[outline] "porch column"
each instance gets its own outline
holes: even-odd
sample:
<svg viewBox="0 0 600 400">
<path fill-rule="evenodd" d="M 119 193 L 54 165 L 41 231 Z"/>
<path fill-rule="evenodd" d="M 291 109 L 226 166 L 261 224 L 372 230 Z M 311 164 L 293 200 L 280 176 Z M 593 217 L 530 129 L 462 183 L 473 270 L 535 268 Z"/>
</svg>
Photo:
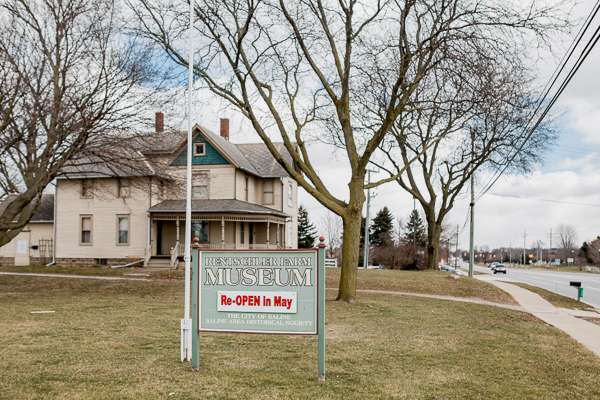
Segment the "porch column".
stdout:
<svg viewBox="0 0 600 400">
<path fill-rule="evenodd" d="M 221 222 L 221 232 L 222 236 L 221 245 L 224 250 L 225 246 L 225 223 L 224 218 L 222 215 Z"/>
<path fill-rule="evenodd" d="M 267 227 L 266 225 L 267 231 L 267 237 L 266 239 L 267 249 L 269 249 L 270 235 L 270 222 L 267 218 Z"/>
<path fill-rule="evenodd" d="M 279 247 L 279 240 L 280 232 L 279 228 L 280 226 L 279 222 L 277 222 L 276 229 L 276 244 L 278 249 Z"/>
<path fill-rule="evenodd" d="M 284 223 L 283 234 L 283 247 L 286 248 L 287 248 L 286 238 L 287 236 L 287 221 L 285 225 Z"/>
<path fill-rule="evenodd" d="M 176 242 L 177 250 L 176 252 L 179 257 L 179 245 L 180 241 L 179 237 L 180 223 L 179 215 L 177 215 L 176 220 Z"/>
</svg>

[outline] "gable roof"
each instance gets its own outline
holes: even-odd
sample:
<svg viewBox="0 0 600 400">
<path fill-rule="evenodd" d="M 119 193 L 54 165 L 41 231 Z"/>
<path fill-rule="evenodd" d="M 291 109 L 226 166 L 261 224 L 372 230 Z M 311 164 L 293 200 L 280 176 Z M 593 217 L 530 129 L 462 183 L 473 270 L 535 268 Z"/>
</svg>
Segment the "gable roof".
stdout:
<svg viewBox="0 0 600 400">
<path fill-rule="evenodd" d="M 42 194 L 40 205 L 32 217 L 29 223 L 37 223 L 54 222 L 54 194 Z M 9 194 L 0 204 L 0 214 L 3 213 L 6 208 L 17 196 L 16 194 Z M 32 208 L 32 203 L 28 206 Z"/>
<path fill-rule="evenodd" d="M 252 144 L 238 144 L 237 147 L 243 155 L 255 168 L 258 174 L 264 177 L 275 177 L 286 176 L 289 174 L 285 170 L 277 161 L 264 143 L 254 143 Z M 287 151 L 283 143 L 274 143 L 275 147 L 288 163 L 293 164 L 292 158 Z"/>
<path fill-rule="evenodd" d="M 108 135 L 98 140 L 80 157 L 72 160 L 61 169 L 61 176 L 71 178 L 125 177 L 157 176 L 169 180 L 169 175 L 165 167 L 154 160 L 153 156 L 160 155 L 173 156 L 173 160 L 187 149 L 187 132 L 180 131 L 170 132 L 153 132 L 134 134 Z M 235 144 L 197 123 L 193 129 L 193 137 L 200 135 L 218 151 L 230 164 L 250 174 L 260 177 L 271 178 L 288 176 L 288 174 L 272 155 L 264 143 L 240 144 Z M 291 164 L 293 159 L 282 143 L 274 143 L 281 155 Z"/>
</svg>

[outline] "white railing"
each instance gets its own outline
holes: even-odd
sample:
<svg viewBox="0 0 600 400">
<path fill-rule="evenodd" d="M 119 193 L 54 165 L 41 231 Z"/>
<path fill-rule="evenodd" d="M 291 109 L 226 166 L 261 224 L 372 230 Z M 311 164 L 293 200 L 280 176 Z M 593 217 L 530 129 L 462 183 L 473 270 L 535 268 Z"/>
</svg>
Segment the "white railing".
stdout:
<svg viewBox="0 0 600 400">
<path fill-rule="evenodd" d="M 146 268 L 150 259 L 152 254 L 151 249 L 153 247 L 149 246 L 145 249 L 144 258 L 143 267 Z"/>
<path fill-rule="evenodd" d="M 170 255 L 170 268 L 176 268 L 178 264 L 179 260 L 178 261 L 179 251 L 182 247 L 183 246 L 179 244 L 174 247 L 171 248 Z"/>
<path fill-rule="evenodd" d="M 337 259 L 333 259 L 327 258 L 325 260 L 325 267 L 329 267 L 336 268 L 338 267 Z"/>
<path fill-rule="evenodd" d="M 278 249 L 282 249 L 283 247 L 279 245 L 273 244 L 201 244 L 202 249 L 215 250 L 223 249 L 228 250 L 257 250 Z M 179 244 L 179 257 L 183 256 L 185 253 L 185 244 Z"/>
</svg>

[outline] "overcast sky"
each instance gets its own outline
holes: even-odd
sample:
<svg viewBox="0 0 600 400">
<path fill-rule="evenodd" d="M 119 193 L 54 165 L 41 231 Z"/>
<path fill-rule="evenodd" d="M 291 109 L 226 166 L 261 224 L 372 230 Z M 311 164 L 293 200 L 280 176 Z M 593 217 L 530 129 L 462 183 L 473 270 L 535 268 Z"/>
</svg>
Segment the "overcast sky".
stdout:
<svg viewBox="0 0 600 400">
<path fill-rule="evenodd" d="M 600 64 L 600 45 L 590 55 L 554 108 L 562 113 L 559 119 L 561 133 L 557 145 L 546 152 L 546 164 L 527 176 L 503 176 L 475 205 L 475 244 L 481 246 L 518 248 L 523 246 L 525 231 L 527 247 L 537 240 L 541 240 L 544 246 L 548 248 L 550 228 L 555 232 L 559 224 L 570 224 L 576 228 L 579 243 L 593 239 L 600 234 L 600 124 L 600 80 L 597 75 Z M 332 155 L 330 150 L 314 145 L 311 149 L 311 159 L 319 160 L 317 168 L 322 178 L 334 194 L 344 197 L 349 176 L 348 168 L 342 161 L 345 155 Z M 406 219 L 413 208 L 413 200 L 394 182 L 372 190 L 374 197 L 371 203 L 371 218 L 386 205 L 395 216 Z M 202 114 L 203 101 L 198 101 L 196 108 L 197 121 L 218 133 L 218 118 L 231 117 L 231 140 L 237 143 L 257 140 L 256 136 L 249 126 L 225 110 L 211 115 Z M 463 198 L 459 199 L 447 220 L 448 224 L 459 227 L 459 248 L 466 249 L 469 245 L 468 202 L 469 193 L 465 192 Z M 327 210 L 301 189 L 298 200 L 308 209 L 310 219 L 318 226 Z M 538 73 L 541 86 L 549 80 L 562 54 L 558 54 L 557 60 L 540 60 Z M 574 14 L 583 20 L 592 10 L 594 1 L 586 0 L 574 8 Z M 600 17 L 592 25 L 593 30 L 600 25 Z M 480 175 L 477 180 L 482 186 L 485 177 Z M 564 45 L 565 52 L 571 40 Z M 476 192 L 483 188 L 476 187 Z"/>
<path fill-rule="evenodd" d="M 562 113 L 558 123 L 562 129 L 557 145 L 547 151 L 545 164 L 532 173 L 525 176 L 503 176 L 475 205 L 475 244 L 496 247 L 523 247 L 525 232 L 527 247 L 537 240 L 544 242 L 544 246 L 549 246 L 550 228 L 555 232 L 559 224 L 570 224 L 576 228 L 579 242 L 593 239 L 600 234 L 600 80 L 598 73 L 600 62 L 600 46 L 594 49 L 554 108 Z M 391 183 L 374 190 L 375 196 L 371 203 L 371 217 L 386 205 L 395 216 L 406 219 L 413 208 L 413 198 L 397 188 L 397 184 Z M 465 193 L 448 217 L 448 223 L 459 228 L 459 247 L 464 249 L 469 247 L 468 200 L 469 193 Z M 320 168 L 322 175 L 330 177 L 328 184 L 335 185 L 341 175 L 347 176 L 341 163 L 325 155 L 325 161 Z M 301 202 L 309 209 L 309 217 L 318 223 L 325 211 L 316 201 L 306 194 L 301 194 Z M 554 71 L 557 61 L 545 60 L 540 63 L 539 75 L 541 84 L 546 83 Z M 575 14 L 585 18 L 592 10 L 594 2 L 586 1 L 576 7 Z M 600 17 L 593 24 L 593 30 L 600 24 Z M 480 176 L 477 181 L 482 184 L 485 177 Z M 475 187 L 476 193 L 482 188 Z"/>
</svg>

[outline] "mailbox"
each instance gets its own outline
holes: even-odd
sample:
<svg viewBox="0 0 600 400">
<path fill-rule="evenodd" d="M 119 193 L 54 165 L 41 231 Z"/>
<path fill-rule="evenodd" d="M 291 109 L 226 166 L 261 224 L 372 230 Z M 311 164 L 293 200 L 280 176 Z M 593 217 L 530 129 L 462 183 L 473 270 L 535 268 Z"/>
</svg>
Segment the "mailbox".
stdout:
<svg viewBox="0 0 600 400">
<path fill-rule="evenodd" d="M 583 297 L 583 289 L 581 286 L 581 282 L 574 281 L 570 281 L 570 286 L 578 289 L 578 292 L 577 301 L 580 301 L 580 298 Z"/>
</svg>

